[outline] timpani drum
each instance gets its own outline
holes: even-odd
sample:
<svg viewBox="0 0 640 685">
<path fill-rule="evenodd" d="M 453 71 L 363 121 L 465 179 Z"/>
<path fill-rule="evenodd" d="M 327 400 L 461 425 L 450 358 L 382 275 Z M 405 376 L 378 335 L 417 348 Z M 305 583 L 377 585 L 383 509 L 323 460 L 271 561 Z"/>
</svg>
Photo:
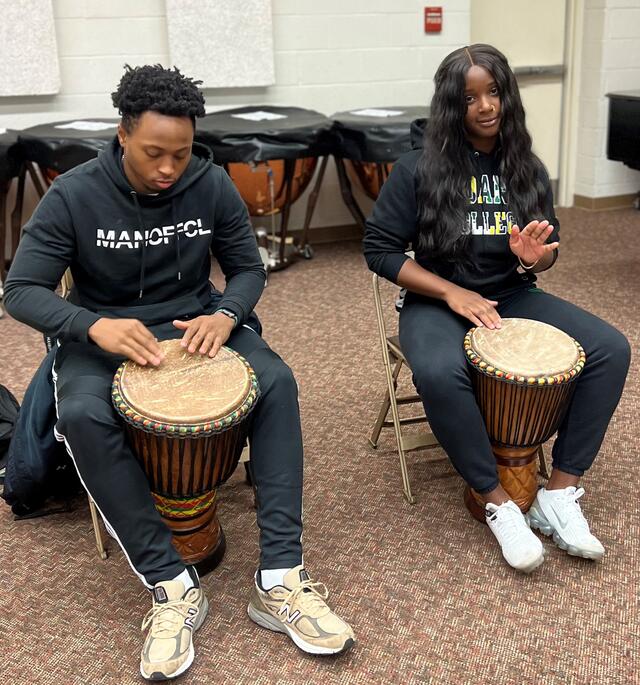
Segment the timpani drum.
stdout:
<svg viewBox="0 0 640 685">
<path fill-rule="evenodd" d="M 196 564 L 203 574 L 219 564 L 225 549 L 224 535 L 217 517 L 217 488 L 234 472 L 246 440 L 248 429 L 247 417 L 254 407 L 259 395 L 257 377 L 247 361 L 231 349 L 222 347 L 215 358 L 186 352 L 178 340 L 160 342 L 165 358 L 159 367 L 141 366 L 131 361 L 124 362 L 115 373 L 112 390 L 113 404 L 125 423 L 131 446 L 146 473 L 156 507 L 172 533 L 174 544 L 186 564 Z"/>
<path fill-rule="evenodd" d="M 568 408 L 575 386 L 575 382 L 585 365 L 585 353 L 580 344 L 563 332 L 552 326 L 538 321 L 516 318 L 502 319 L 502 329 L 472 328 L 464 338 L 464 347 L 467 359 L 472 369 L 473 388 L 492 444 L 501 485 L 523 512 L 527 511 L 535 498 L 537 489 L 536 456 L 540 446 L 556 432 Z M 484 505 L 476 493 L 467 488 L 464 502 L 478 520 L 485 521 Z"/>
<path fill-rule="evenodd" d="M 287 233 L 291 207 L 300 197 L 313 178 L 319 157 L 327 155 L 331 150 L 330 132 L 333 123 L 319 112 L 295 107 L 278 107 L 269 105 L 236 108 L 208 114 L 198 121 L 195 140 L 209 147 L 216 163 L 224 166 L 236 186 L 252 217 L 271 217 L 271 237 L 266 232 L 267 247 L 272 257 L 270 268 L 275 269 L 287 266 L 297 254 L 307 257 L 312 255 L 308 241 L 308 232 L 312 210 L 308 211 L 301 239 L 296 241 Z M 310 205 L 314 206 L 318 191 L 317 184 Z M 280 226 L 276 231 L 274 218 L 278 214 L 280 218 Z"/>
<path fill-rule="evenodd" d="M 336 113 L 331 118 L 334 122 L 333 136 L 334 140 L 334 155 L 342 194 L 346 204 L 358 224 L 364 227 L 364 213 L 353 196 L 350 178 L 355 180 L 369 198 L 375 201 L 395 162 L 401 155 L 412 149 L 411 140 L 411 125 L 423 130 L 429 111 L 427 107 L 410 106 L 404 107 L 368 108 Z"/>
</svg>

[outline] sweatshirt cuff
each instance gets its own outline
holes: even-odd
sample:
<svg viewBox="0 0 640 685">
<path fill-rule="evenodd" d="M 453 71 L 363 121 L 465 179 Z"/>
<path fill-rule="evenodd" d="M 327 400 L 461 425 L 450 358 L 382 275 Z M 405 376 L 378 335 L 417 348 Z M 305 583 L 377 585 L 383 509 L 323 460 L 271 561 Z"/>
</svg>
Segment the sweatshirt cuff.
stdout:
<svg viewBox="0 0 640 685">
<path fill-rule="evenodd" d="M 380 275 L 396 284 L 397 284 L 398 275 L 403 265 L 410 257 L 403 253 L 392 253 L 386 255 L 382 264 L 380 271 Z"/>
<path fill-rule="evenodd" d="M 71 339 L 81 342 L 88 342 L 88 329 L 102 317 L 95 313 L 85 309 L 80 311 L 72 320 L 69 331 Z"/>
</svg>

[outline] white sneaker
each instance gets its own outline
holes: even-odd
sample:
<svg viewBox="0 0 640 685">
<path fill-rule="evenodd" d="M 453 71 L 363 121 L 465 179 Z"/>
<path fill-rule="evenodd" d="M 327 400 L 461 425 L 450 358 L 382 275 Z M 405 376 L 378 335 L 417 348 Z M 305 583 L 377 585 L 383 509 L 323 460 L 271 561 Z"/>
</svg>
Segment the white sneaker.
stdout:
<svg viewBox="0 0 640 685">
<path fill-rule="evenodd" d="M 526 519 L 517 505 L 512 501 L 508 501 L 499 506 L 487 502 L 485 509 L 487 523 L 490 529 L 500 544 L 503 556 L 510 566 L 528 574 L 544 562 L 544 549 L 542 543 L 530 529 Z"/>
<path fill-rule="evenodd" d="M 573 486 L 558 490 L 547 490 L 543 488 L 539 489 L 535 500 L 528 514 L 530 525 L 546 535 L 552 535 L 556 545 L 572 555 L 594 560 L 600 560 L 604 554 L 604 547 L 596 537 L 591 534 L 588 523 L 581 510 L 578 500 L 585 492 L 583 488 L 577 489 Z"/>
</svg>

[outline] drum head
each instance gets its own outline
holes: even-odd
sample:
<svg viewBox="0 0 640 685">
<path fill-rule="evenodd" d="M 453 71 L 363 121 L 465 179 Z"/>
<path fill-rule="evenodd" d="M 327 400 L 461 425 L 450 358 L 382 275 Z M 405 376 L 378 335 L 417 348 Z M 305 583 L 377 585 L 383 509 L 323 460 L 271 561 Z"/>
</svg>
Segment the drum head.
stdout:
<svg viewBox="0 0 640 685">
<path fill-rule="evenodd" d="M 136 423 L 146 420 L 162 425 L 168 431 L 175 427 L 222 423 L 226 427 L 248 414 L 257 396 L 257 382 L 253 370 L 241 356 L 228 348 L 222 347 L 214 359 L 197 353 L 192 355 L 182 347 L 179 340 L 169 340 L 160 343 L 166 358 L 159 367 L 141 366 L 127 360 L 119 369 L 114 380 L 114 403 L 119 412 L 129 420 L 132 413 L 139 415 Z"/>
<path fill-rule="evenodd" d="M 569 372 L 579 361 L 581 349 L 571 337 L 553 326 L 538 321 L 516 318 L 507 318 L 502 320 L 502 328 L 493 330 L 485 328 L 476 328 L 470 334 L 471 348 L 484 363 L 507 374 L 526 377 L 548 377 Z"/>
</svg>

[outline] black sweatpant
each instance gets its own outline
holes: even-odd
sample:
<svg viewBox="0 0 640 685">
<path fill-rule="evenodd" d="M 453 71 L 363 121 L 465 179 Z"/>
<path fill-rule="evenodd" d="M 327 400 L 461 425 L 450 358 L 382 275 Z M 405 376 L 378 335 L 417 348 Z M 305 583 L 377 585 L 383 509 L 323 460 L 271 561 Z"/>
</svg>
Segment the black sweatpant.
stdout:
<svg viewBox="0 0 640 685">
<path fill-rule="evenodd" d="M 106 353 L 93 344 L 72 342 L 62 344 L 57 353 L 54 368 L 58 417 L 56 432 L 63 437 L 84 484 L 108 524 L 113 530 L 135 572 L 147 586 L 175 577 L 184 569 L 184 564 L 172 544 L 171 534 L 156 511 L 145 474 L 128 444 L 123 425 L 111 404 L 111 384 L 115 370 L 124 359 Z M 227 345 L 246 358 L 257 374 L 262 395 L 249 418 L 251 423 L 249 435 L 252 473 L 257 489 L 257 519 L 260 532 L 260 568 L 289 568 L 301 563 L 303 452 L 296 382 L 290 369 L 254 330 L 242 325 L 233 331 Z M 151 328 L 158 339 L 180 338 L 183 333 L 168 324 Z"/>
<path fill-rule="evenodd" d="M 445 303 L 437 300 L 417 299 L 410 296 L 402 309 L 400 317 L 400 344 L 412 370 L 414 383 L 421 398 L 432 430 L 456 469 L 468 484 L 479 493 L 489 492 L 499 484 L 495 459 L 480 411 L 474 397 L 469 367 L 463 349 L 463 337 L 473 324 L 451 311 Z M 598 452 L 610 420 L 620 398 L 630 361 L 630 348 L 626 339 L 619 331 L 595 316 L 559 298 L 532 287 L 499 301 L 497 309 L 501 317 L 516 317 L 535 320 L 550 324 L 567 333 L 582 345 L 586 354 L 586 366 L 576 382 L 576 389 L 553 448 L 553 466 L 567 473 L 580 476 L 591 466 Z"/>
</svg>

